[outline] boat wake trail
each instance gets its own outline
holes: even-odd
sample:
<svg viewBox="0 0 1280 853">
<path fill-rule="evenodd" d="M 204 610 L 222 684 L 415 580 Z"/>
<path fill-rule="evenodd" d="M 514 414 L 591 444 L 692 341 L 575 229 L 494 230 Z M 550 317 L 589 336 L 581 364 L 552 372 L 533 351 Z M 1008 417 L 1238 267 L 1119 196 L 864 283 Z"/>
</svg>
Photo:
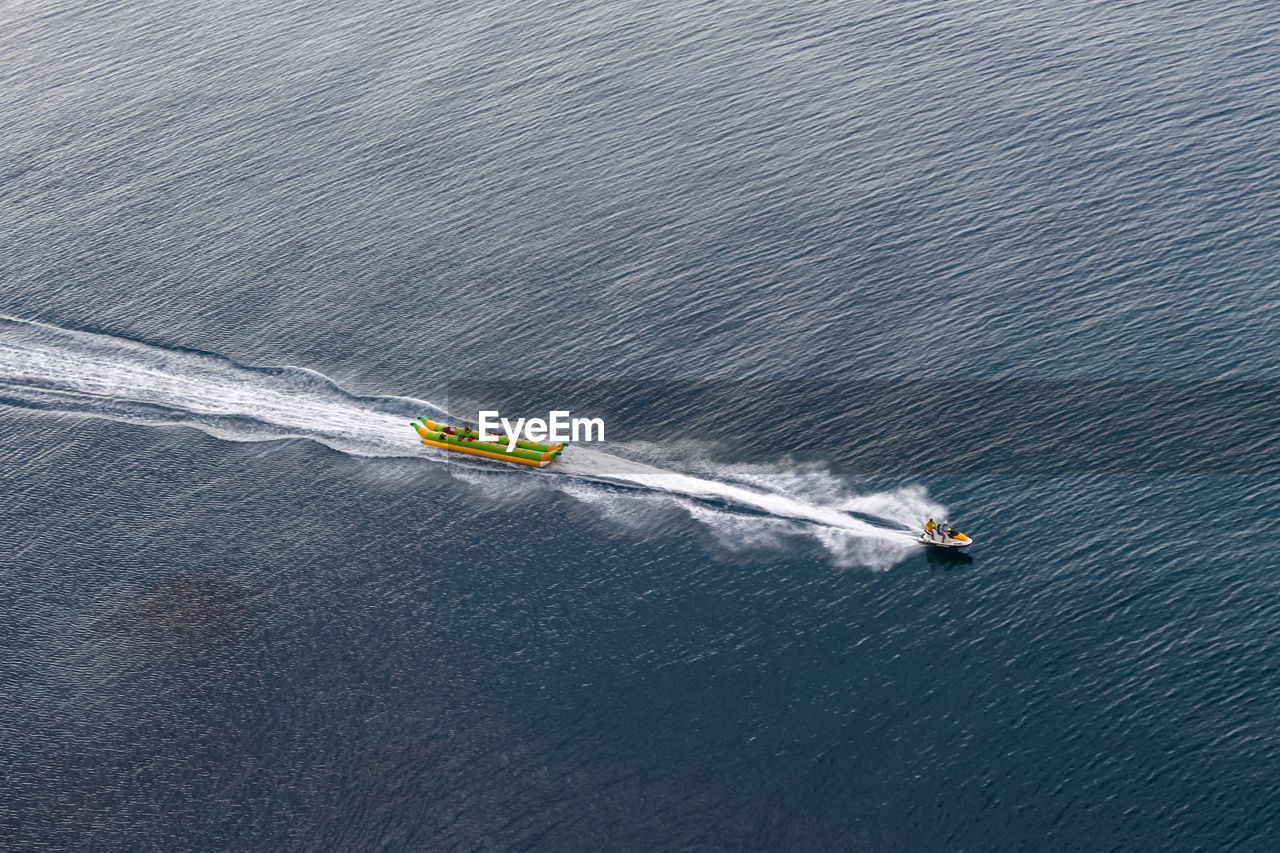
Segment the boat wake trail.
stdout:
<svg viewBox="0 0 1280 853">
<path fill-rule="evenodd" d="M 0 405 L 158 426 L 189 426 L 230 442 L 307 439 L 354 456 L 414 458 L 446 464 L 454 476 L 483 488 L 510 493 L 513 477 L 526 489 L 552 488 L 598 508 L 605 515 L 635 528 L 676 508 L 700 522 L 726 547 L 737 549 L 775 548 L 799 537 L 818 542 L 837 565 L 886 569 L 917 548 L 913 533 L 927 516 L 944 514 L 918 488 L 863 495 L 849 493 L 842 479 L 819 469 L 790 466 L 714 466 L 707 459 L 662 457 L 665 449 L 651 444 L 612 445 L 616 453 L 578 444 L 549 470 L 511 470 L 481 463 L 460 464 L 454 455 L 421 445 L 408 422 L 423 412 L 449 415 L 442 405 L 406 397 L 360 397 L 348 393 L 322 374 L 303 368 L 252 368 L 212 354 L 162 347 L 0 315 Z"/>
</svg>

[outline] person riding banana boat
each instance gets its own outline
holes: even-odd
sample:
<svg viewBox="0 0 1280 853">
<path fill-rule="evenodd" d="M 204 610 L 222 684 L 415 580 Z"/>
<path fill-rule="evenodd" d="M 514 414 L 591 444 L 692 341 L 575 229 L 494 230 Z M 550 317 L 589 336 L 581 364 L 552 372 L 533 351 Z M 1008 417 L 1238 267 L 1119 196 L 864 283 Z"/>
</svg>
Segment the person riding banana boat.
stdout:
<svg viewBox="0 0 1280 853">
<path fill-rule="evenodd" d="M 924 533 L 918 538 L 921 543 L 935 546 L 953 548 L 967 547 L 972 544 L 972 540 L 964 534 L 959 532 L 945 522 L 938 522 L 933 519 L 929 519 L 924 528 Z"/>
</svg>

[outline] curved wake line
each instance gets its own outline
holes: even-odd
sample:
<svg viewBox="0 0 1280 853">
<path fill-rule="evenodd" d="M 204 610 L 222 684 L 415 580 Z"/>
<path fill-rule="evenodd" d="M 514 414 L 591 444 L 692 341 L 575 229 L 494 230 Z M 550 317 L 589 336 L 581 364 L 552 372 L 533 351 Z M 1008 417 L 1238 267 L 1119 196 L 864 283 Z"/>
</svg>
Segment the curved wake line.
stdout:
<svg viewBox="0 0 1280 853">
<path fill-rule="evenodd" d="M 893 540 L 909 533 L 875 526 L 838 510 L 817 505 L 784 495 L 757 491 L 744 487 L 680 473 L 633 461 L 592 448 L 577 446 L 573 448 L 573 458 L 562 458 L 562 464 L 558 464 L 559 473 L 638 487 L 695 498 L 714 499 L 760 510 L 770 515 L 798 519 L 832 527 L 856 531 L 868 536 L 882 536 Z"/>
<path fill-rule="evenodd" d="M 450 454 L 421 445 L 408 423 L 425 409 L 447 416 L 444 405 L 405 397 L 356 397 L 323 375 L 305 368 L 249 368 L 215 355 L 162 347 L 0 315 L 0 405 L 160 426 L 189 426 L 224 440 L 253 441 L 299 438 L 318 442 L 343 453 L 371 457 L 403 457 L 445 462 L 458 471 L 497 471 L 500 466 L 461 463 Z M 917 547 L 910 529 L 942 509 L 927 501 L 922 491 L 903 490 L 887 495 L 842 495 L 835 477 L 819 473 L 821 498 L 796 488 L 794 471 L 753 471 L 744 484 L 710 476 L 697 476 L 626 458 L 592 447 L 577 445 L 549 470 L 508 472 L 601 506 L 620 497 L 572 485 L 576 482 L 605 484 L 636 492 L 640 496 L 669 498 L 723 538 L 738 543 L 775 544 L 779 538 L 799 533 L 814 536 L 839 563 L 887 568 Z M 880 526 L 849 514 L 850 509 L 893 526 Z M 724 507 L 764 514 L 748 517 Z"/>
</svg>

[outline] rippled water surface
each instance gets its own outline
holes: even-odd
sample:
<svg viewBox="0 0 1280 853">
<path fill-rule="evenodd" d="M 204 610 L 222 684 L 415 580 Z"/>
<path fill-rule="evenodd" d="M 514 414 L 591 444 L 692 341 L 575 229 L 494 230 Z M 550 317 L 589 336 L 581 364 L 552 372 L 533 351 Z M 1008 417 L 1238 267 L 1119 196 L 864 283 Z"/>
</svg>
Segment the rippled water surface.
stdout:
<svg viewBox="0 0 1280 853">
<path fill-rule="evenodd" d="M 30 1 L 0 6 L 0 597 L 2 602 L 0 847 L 37 850 L 1274 850 L 1278 847 L 1280 577 L 1273 546 L 1278 495 L 1280 12 L 1269 3 L 598 2 L 114 4 Z M 607 414 L 610 442 L 575 447 L 548 470 L 513 471 L 441 457 L 418 443 L 407 421 L 493 401 Z M 970 555 L 926 553 L 910 534 L 929 515 L 948 516 L 977 540 Z"/>
</svg>

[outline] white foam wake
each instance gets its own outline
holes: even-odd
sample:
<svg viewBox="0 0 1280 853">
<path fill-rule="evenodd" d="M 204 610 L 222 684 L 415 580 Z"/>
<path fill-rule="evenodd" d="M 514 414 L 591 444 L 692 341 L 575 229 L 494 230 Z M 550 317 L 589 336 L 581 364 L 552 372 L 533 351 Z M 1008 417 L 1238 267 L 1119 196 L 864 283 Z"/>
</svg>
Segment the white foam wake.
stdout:
<svg viewBox="0 0 1280 853">
<path fill-rule="evenodd" d="M 520 477 L 522 483 L 554 488 L 621 519 L 644 519 L 644 506 L 659 511 L 675 507 L 701 522 L 726 546 L 736 548 L 777 547 L 791 537 L 804 536 L 820 542 L 837 564 L 887 568 L 915 548 L 910 530 L 941 510 L 918 489 L 859 495 L 846 493 L 841 479 L 820 470 L 777 466 L 717 467 L 684 463 L 693 470 L 675 471 L 671 462 L 642 461 L 580 444 L 546 470 L 507 469 L 496 465 L 458 465 L 456 456 L 420 444 L 407 422 L 424 411 L 448 415 L 443 405 L 404 397 L 360 397 L 348 394 L 325 376 L 303 368 L 249 368 L 210 354 L 159 347 L 105 335 L 71 330 L 0 315 L 0 404 L 137 423 L 194 427 L 224 440 L 245 441 L 304 438 L 352 455 L 372 457 L 415 457 L 449 463 L 456 476 L 476 482 Z M 655 455 L 657 446 L 636 446 L 637 455 Z"/>
</svg>

